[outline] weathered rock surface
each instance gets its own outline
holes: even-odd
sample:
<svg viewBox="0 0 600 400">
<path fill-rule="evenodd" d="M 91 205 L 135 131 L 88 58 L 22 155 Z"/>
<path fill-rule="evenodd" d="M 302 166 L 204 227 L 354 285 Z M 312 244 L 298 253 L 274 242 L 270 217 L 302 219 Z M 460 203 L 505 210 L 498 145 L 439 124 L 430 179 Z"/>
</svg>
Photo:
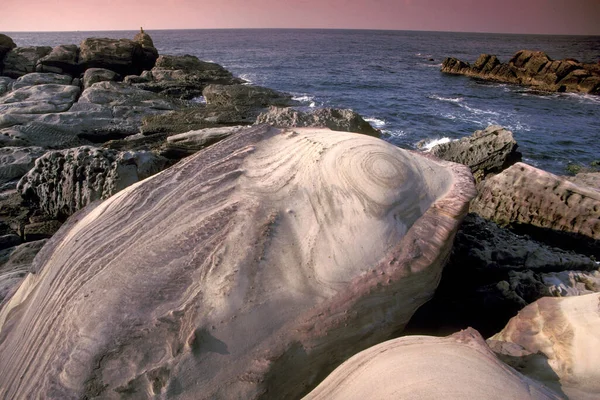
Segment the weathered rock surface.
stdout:
<svg viewBox="0 0 600 400">
<path fill-rule="evenodd" d="M 301 128 L 283 132 L 263 125 L 239 132 L 155 176 L 77 214 L 51 240 L 36 259 L 36 274 L 29 275 L 0 313 L 0 355 L 0 396 L 58 398 L 131 395 L 189 398 L 297 398 L 350 355 L 380 341 L 405 324 L 414 310 L 432 295 L 455 232 L 474 190 L 467 167 L 427 158 L 365 135 Z"/>
<path fill-rule="evenodd" d="M 488 342 L 494 350 L 504 356 L 503 360 L 529 376 L 561 391 L 571 399 L 597 399 L 600 392 L 600 347 L 600 294 L 596 293 L 582 296 L 559 298 L 543 298 L 525 308 L 499 333 L 490 338 Z"/>
<path fill-rule="evenodd" d="M 41 73 L 37 72 L 27 74 L 20 77 L 12 84 L 12 89 L 14 90 L 30 86 L 45 84 L 71 85 L 73 80 L 70 76 L 53 73 Z"/>
<path fill-rule="evenodd" d="M 483 130 L 476 131 L 472 136 L 434 146 L 429 152 L 442 159 L 463 164 L 469 166 L 477 182 L 483 180 L 485 176 L 491 173 L 498 173 L 517 162 L 521 161 L 521 153 L 516 150 L 518 146 L 511 132 L 497 125 L 492 125 Z"/>
<path fill-rule="evenodd" d="M 0 74 L 2 71 L 2 61 L 5 55 L 10 51 L 16 47 L 17 47 L 13 40 L 8 36 L 4 34 L 0 34 Z"/>
<path fill-rule="evenodd" d="M 496 56 L 483 53 L 472 66 L 462 61 L 452 58 L 445 59 L 442 65 L 442 72 L 453 74 L 465 75 L 486 80 L 531 86 L 538 90 L 557 92 L 580 92 L 594 94 L 600 94 L 600 69 L 591 64 L 584 64 L 572 59 L 560 60 L 553 60 L 544 53 L 539 51 L 521 50 L 514 55 L 508 63 L 504 64 L 499 61 Z"/>
<path fill-rule="evenodd" d="M 485 180 L 478 188 L 478 195 L 471 204 L 471 211 L 502 225 L 511 224 L 528 224 L 547 229 L 573 233 L 588 237 L 596 240 L 600 239 L 600 192 L 585 186 L 578 185 L 566 179 L 538 169 L 523 163 L 517 163 L 501 173 Z"/>
<path fill-rule="evenodd" d="M 209 128 L 173 135 L 166 138 L 166 142 L 161 153 L 164 156 L 170 158 L 182 158 L 195 153 L 203 148 L 218 142 L 230 136 L 244 127 L 235 125 L 234 127 L 229 127 Z"/>
<path fill-rule="evenodd" d="M 593 271 L 566 271 L 543 274 L 541 276 L 542 282 L 547 286 L 551 296 L 557 297 L 578 296 L 587 294 L 600 292 L 600 270 Z"/>
<path fill-rule="evenodd" d="M 220 84 L 227 85 L 244 83 L 244 81 L 235 77 L 228 71 L 218 64 L 202 61 L 195 56 L 187 55 L 180 56 L 160 55 L 156 61 L 154 68 L 150 72 L 145 72 L 140 76 L 147 81 L 134 84 L 143 89 L 183 99 L 191 99 L 202 95 L 203 88 L 211 84 Z"/>
<path fill-rule="evenodd" d="M 26 114 L 37 114 L 56 113 L 69 110 L 76 100 L 80 92 L 79 87 L 70 85 L 58 84 L 38 84 L 31 86 L 23 86 L 12 91 L 0 98 L 0 113 L 11 114 L 9 113 Z M 15 86 L 19 82 L 15 82 Z"/>
<path fill-rule="evenodd" d="M 0 185 L 4 184 L 12 180 L 19 179 L 29 171 L 34 165 L 35 160 L 44 154 L 45 150 L 40 147 L 2 147 L 0 150 Z"/>
<path fill-rule="evenodd" d="M 17 47 L 7 53 L 4 59 L 3 75 L 13 78 L 17 78 L 28 73 L 36 72 L 36 67 L 39 60 L 47 55 L 51 52 L 52 48 L 47 46 L 33 46 L 31 47 Z"/>
<path fill-rule="evenodd" d="M 94 83 L 106 81 L 117 81 L 120 76 L 113 71 L 107 69 L 101 68 L 90 68 L 85 71 L 83 78 L 83 85 L 84 89 L 87 89 L 93 85 Z"/>
<path fill-rule="evenodd" d="M 221 107 L 229 107 L 236 106 L 264 108 L 273 105 L 285 106 L 294 105 L 295 101 L 291 100 L 293 96 L 264 87 L 244 85 L 239 84 L 231 85 L 221 85 L 213 84 L 206 87 L 202 93 L 206 100 L 206 104 Z"/>
<path fill-rule="evenodd" d="M 600 191 L 600 172 L 582 172 L 573 176 L 565 177 L 570 181 L 580 186 L 586 186 L 593 189 Z"/>
<path fill-rule="evenodd" d="M 60 45 L 53 48 L 49 54 L 39 59 L 36 68 L 36 72 L 50 72 L 60 74 L 68 74 L 72 76 L 78 75 L 81 72 L 78 64 L 79 58 L 79 48 L 75 45 Z"/>
<path fill-rule="evenodd" d="M 81 42 L 80 47 L 79 63 L 82 70 L 90 68 L 103 68 L 111 70 L 123 76 L 128 75 L 139 75 L 147 65 L 146 54 L 141 45 L 137 42 L 127 39 L 89 38 Z"/>
<path fill-rule="evenodd" d="M 507 321 L 514 316 L 526 305 L 544 296 L 563 295 L 567 292 L 553 287 L 557 285 L 555 274 L 593 274 L 599 265 L 590 257 L 540 243 L 527 236 L 516 234 L 474 214 L 467 214 L 456 236 L 451 256 L 444 270 L 440 284 L 433 299 L 418 310 L 408 326 L 410 333 L 444 335 L 472 326 L 487 337 L 501 330 Z"/>
<path fill-rule="evenodd" d="M 328 128 L 335 131 L 343 131 L 360 133 L 380 137 L 380 131 L 375 129 L 357 113 L 349 109 L 338 109 L 326 108 L 314 110 L 313 112 L 307 113 L 290 108 L 270 107 L 268 111 L 259 115 L 256 120 L 256 124 L 266 123 L 273 126 L 282 128 L 289 127 L 319 127 Z"/>
<path fill-rule="evenodd" d="M 12 78 L 6 77 L 1 77 L 0 75 L 0 96 L 4 95 L 4 94 L 12 89 L 12 84 L 13 86 L 14 81 Z"/>
<path fill-rule="evenodd" d="M 11 294 L 18 286 L 24 278 L 29 272 L 33 272 L 31 268 L 35 255 L 39 252 L 47 240 L 41 240 L 22 244 L 17 246 L 0 250 L 0 309 L 1 311 L 6 296 Z"/>
<path fill-rule="evenodd" d="M 34 167 L 22 178 L 17 187 L 24 198 L 38 205 L 41 210 L 54 217 L 63 217 L 68 216 L 92 202 L 99 199 L 105 199 L 130 185 L 161 171 L 166 163 L 166 159 L 147 152 L 120 152 L 113 150 L 85 146 L 79 148 L 48 152 L 37 160 Z"/>
<path fill-rule="evenodd" d="M 141 65 L 142 71 L 146 70 L 150 70 L 154 67 L 155 63 L 159 56 L 157 50 L 154 46 L 153 41 L 150 36 L 142 30 L 137 34 L 135 36 L 133 41 L 138 43 L 142 48 L 143 54 L 144 52 L 143 60 Z"/>
<path fill-rule="evenodd" d="M 304 400 L 393 399 L 479 399 L 485 400 L 524 399 L 559 399 L 560 397 L 548 388 L 512 369 L 498 359 L 486 344 L 483 338 L 472 328 L 443 338 L 423 336 L 408 336 L 388 341 L 363 351 L 346 361 L 325 379 L 320 385 L 304 398 Z"/>
</svg>

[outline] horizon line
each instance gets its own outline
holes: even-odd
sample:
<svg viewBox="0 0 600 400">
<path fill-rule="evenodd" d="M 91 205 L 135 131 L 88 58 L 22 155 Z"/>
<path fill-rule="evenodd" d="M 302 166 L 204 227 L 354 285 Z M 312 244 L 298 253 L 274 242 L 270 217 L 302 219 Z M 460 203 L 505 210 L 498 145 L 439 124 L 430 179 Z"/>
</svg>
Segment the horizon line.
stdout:
<svg viewBox="0 0 600 400">
<path fill-rule="evenodd" d="M 488 34 L 515 35 L 544 36 L 600 36 L 600 34 L 585 34 L 579 33 L 575 34 L 563 33 L 530 33 L 508 32 L 484 31 L 462 31 L 432 30 L 396 29 L 368 28 L 327 28 L 303 27 L 299 28 L 265 27 L 244 27 L 240 28 L 168 28 L 144 29 L 144 32 L 161 31 L 192 31 L 197 30 L 201 31 L 228 30 L 317 30 L 340 31 L 366 31 L 411 32 L 444 33 Z M 0 33 L 51 33 L 106 32 L 138 32 L 138 29 L 118 29 L 104 30 L 100 29 L 98 30 L 58 30 L 6 31 L 0 31 Z"/>
</svg>

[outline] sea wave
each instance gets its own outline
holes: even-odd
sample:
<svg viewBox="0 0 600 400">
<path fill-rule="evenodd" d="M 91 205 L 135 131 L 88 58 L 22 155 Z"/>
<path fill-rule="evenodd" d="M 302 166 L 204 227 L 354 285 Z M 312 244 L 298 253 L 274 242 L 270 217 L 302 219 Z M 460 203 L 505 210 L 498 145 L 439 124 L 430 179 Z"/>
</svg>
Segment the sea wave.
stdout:
<svg viewBox="0 0 600 400">
<path fill-rule="evenodd" d="M 424 139 L 415 144 L 415 147 L 419 148 L 424 151 L 426 152 L 431 151 L 431 149 L 437 145 L 442 144 L 448 143 L 454 140 L 448 137 L 438 137 L 436 138 L 430 138 Z"/>
<path fill-rule="evenodd" d="M 430 67 L 434 67 L 438 68 L 442 67 L 442 63 L 434 64 L 420 63 L 416 64 L 420 66 Z"/>
<path fill-rule="evenodd" d="M 297 95 L 293 95 L 292 100 L 301 102 L 302 103 L 306 104 L 311 108 L 315 108 L 316 104 L 314 96 L 312 96 L 304 94 L 301 94 Z"/>
<path fill-rule="evenodd" d="M 428 98 L 441 101 L 455 103 L 459 103 L 463 101 L 465 99 L 462 97 L 444 97 L 434 94 L 426 97 L 428 97 Z"/>
<path fill-rule="evenodd" d="M 577 100 L 581 103 L 596 104 L 600 104 L 600 96 L 582 93 L 563 93 L 560 95 Z"/>
<path fill-rule="evenodd" d="M 374 117 L 373 117 L 364 118 L 364 120 L 368 122 L 372 125 L 377 128 L 381 128 L 385 126 L 386 125 L 386 121 L 385 120 Z"/>
<path fill-rule="evenodd" d="M 245 74 L 241 74 L 239 77 L 245 81 L 244 85 L 250 85 L 254 84 L 255 76 L 254 74 L 246 73 Z"/>
</svg>

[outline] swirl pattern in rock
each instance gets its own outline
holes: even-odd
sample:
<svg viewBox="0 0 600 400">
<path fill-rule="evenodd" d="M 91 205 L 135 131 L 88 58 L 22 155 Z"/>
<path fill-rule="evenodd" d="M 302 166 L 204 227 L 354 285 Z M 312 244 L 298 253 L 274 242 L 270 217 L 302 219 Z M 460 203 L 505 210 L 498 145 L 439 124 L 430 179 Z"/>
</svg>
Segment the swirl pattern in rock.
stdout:
<svg viewBox="0 0 600 400">
<path fill-rule="evenodd" d="M 278 130 L 264 125 L 241 131 L 170 168 L 74 215 L 38 255 L 33 271 L 0 312 L 0 397 L 17 398 L 147 397 L 208 398 L 296 398 L 307 392 L 348 356 L 385 339 L 405 325 L 415 309 L 432 296 L 459 223 L 475 190 L 467 167 L 424 157 L 398 148 L 376 138 L 321 129 Z"/>
</svg>

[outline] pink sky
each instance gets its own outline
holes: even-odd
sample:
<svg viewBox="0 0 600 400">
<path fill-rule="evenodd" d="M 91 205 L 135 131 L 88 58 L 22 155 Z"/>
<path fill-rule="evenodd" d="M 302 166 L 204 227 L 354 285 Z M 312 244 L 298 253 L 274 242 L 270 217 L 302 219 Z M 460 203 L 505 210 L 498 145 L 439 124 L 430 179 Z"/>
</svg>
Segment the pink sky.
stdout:
<svg viewBox="0 0 600 400">
<path fill-rule="evenodd" d="M 559 34 L 583 34 L 600 35 L 600 0 L 329 0 L 138 0 L 63 0 L 59 1 L 37 0 L 0 0 L 0 32 L 21 31 L 136 30 L 142 25 L 146 30 L 167 29 L 250 28 L 344 28 L 489 32 Z"/>
</svg>

